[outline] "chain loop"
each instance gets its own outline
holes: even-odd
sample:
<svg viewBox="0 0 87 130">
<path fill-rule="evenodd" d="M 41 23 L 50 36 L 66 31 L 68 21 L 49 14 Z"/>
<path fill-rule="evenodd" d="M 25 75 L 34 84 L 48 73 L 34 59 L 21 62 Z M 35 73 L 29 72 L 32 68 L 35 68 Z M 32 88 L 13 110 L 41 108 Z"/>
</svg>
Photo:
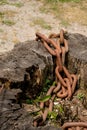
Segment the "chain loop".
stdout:
<svg viewBox="0 0 87 130">
<path fill-rule="evenodd" d="M 38 119 L 34 121 L 34 125 L 36 126 L 37 125 L 42 125 L 45 121 L 47 117 L 49 111 L 52 112 L 53 108 L 53 102 L 56 96 L 60 98 L 64 98 L 71 99 L 73 93 L 74 93 L 77 81 L 77 76 L 73 74 L 70 74 L 69 72 L 64 65 L 65 63 L 65 58 L 66 54 L 68 51 L 68 43 L 66 39 L 65 40 L 64 35 L 66 32 L 62 29 L 61 29 L 59 34 L 56 34 L 54 33 L 50 35 L 49 36 L 48 38 L 44 35 L 40 33 L 36 33 L 36 40 L 40 40 L 49 53 L 55 57 L 56 58 L 55 62 L 56 60 L 55 75 L 56 80 L 56 84 L 55 86 L 51 86 L 48 91 L 46 95 L 50 95 L 51 97 L 48 101 L 44 102 L 41 102 L 40 105 L 40 109 L 44 109 L 45 110 L 41 110 L 41 115 Z M 71 129 L 70 127 L 69 129 Z"/>
</svg>

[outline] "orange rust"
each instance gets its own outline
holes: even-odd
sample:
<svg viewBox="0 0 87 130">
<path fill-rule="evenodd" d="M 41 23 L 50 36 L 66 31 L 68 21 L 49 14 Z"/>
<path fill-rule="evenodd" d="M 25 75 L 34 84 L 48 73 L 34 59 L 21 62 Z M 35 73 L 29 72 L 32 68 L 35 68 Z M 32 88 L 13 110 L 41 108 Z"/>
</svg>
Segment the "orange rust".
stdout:
<svg viewBox="0 0 87 130">
<path fill-rule="evenodd" d="M 40 33 L 36 33 L 36 36 L 41 39 L 41 42 L 42 40 L 44 44 L 47 50 L 51 53 L 52 50 L 51 47 L 50 48 L 48 44 L 54 45 L 52 46 L 59 51 L 59 47 L 57 46 L 56 42 L 51 39 L 48 38 L 44 35 Z M 54 53 L 51 54 L 56 55 Z M 46 43 L 44 43 L 44 42 L 45 42 Z"/>
<path fill-rule="evenodd" d="M 53 91 L 53 93 L 55 93 L 59 91 L 61 87 L 61 85 L 59 81 L 57 85 L 57 86 Z"/>
<path fill-rule="evenodd" d="M 87 130 L 87 128 L 82 129 L 85 130 Z"/>
<path fill-rule="evenodd" d="M 68 51 L 68 42 L 65 38 L 64 40 L 64 46 L 67 53 Z"/>
<path fill-rule="evenodd" d="M 42 39 L 46 42 L 49 43 L 50 43 L 48 38 L 44 35 L 38 32 L 37 31 L 36 36 L 37 38 Z"/>
<path fill-rule="evenodd" d="M 37 121 L 33 121 L 33 126 L 35 127 L 39 126 L 38 125 Z"/>
<path fill-rule="evenodd" d="M 61 48 L 62 52 L 62 62 L 64 66 L 65 60 L 65 56 L 66 52 L 65 47 L 63 47 Z"/>
<path fill-rule="evenodd" d="M 74 130 L 72 128 L 68 128 L 68 130 Z"/>
<path fill-rule="evenodd" d="M 40 107 L 41 109 L 44 108 L 44 102 L 40 102 Z"/>
<path fill-rule="evenodd" d="M 55 50 L 56 54 L 56 63 L 58 67 L 59 65 L 59 71 L 62 71 L 62 64 L 61 60 L 60 55 L 57 49 Z"/>
<path fill-rule="evenodd" d="M 0 93 L 1 93 L 4 87 L 4 85 L 0 86 Z"/>
<path fill-rule="evenodd" d="M 65 93 L 66 91 L 66 89 L 63 85 L 62 87 L 62 93 Z"/>
<path fill-rule="evenodd" d="M 60 43 L 60 39 L 57 39 L 56 43 L 59 49 L 60 54 L 62 52 L 61 49 Z"/>
<path fill-rule="evenodd" d="M 39 123 L 43 121 L 42 115 L 40 115 L 36 116 L 36 117 L 33 121 L 33 126 L 36 127 L 40 124 Z"/>
<path fill-rule="evenodd" d="M 53 91 L 55 87 L 56 86 L 51 86 L 46 95 L 51 95 L 51 94 Z"/>
<path fill-rule="evenodd" d="M 63 70 L 70 82 L 71 85 L 72 83 L 72 79 L 71 75 L 68 71 L 65 66 L 63 66 Z"/>
<path fill-rule="evenodd" d="M 80 127 L 78 126 L 77 125 L 76 130 L 80 130 Z"/>
<path fill-rule="evenodd" d="M 64 30 L 62 28 L 60 31 L 60 42 L 63 43 L 64 41 Z"/>
<path fill-rule="evenodd" d="M 45 121 L 47 117 L 48 113 L 48 109 L 45 109 L 43 115 L 42 115 L 43 117 L 43 121 Z"/>
<path fill-rule="evenodd" d="M 49 110 L 51 113 L 53 109 L 53 105 L 54 105 L 52 100 L 50 100 L 49 106 Z"/>
<path fill-rule="evenodd" d="M 63 127 L 62 125 L 63 130 L 65 130 L 67 128 L 74 127 L 78 127 L 76 126 L 87 128 L 87 122 L 66 122 L 68 123 L 64 123 Z"/>
<path fill-rule="evenodd" d="M 61 53 L 60 47 L 56 44 L 56 42 L 51 39 L 49 39 L 50 43 L 51 44 L 52 44 L 54 48 L 58 50 L 59 53 Z"/>
<path fill-rule="evenodd" d="M 66 98 L 68 94 L 67 90 L 64 94 L 61 89 L 57 94 L 57 97 L 60 98 Z"/>
<path fill-rule="evenodd" d="M 51 101 L 55 101 L 54 100 L 56 96 L 54 93 L 51 98 Z"/>
<path fill-rule="evenodd" d="M 77 76 L 73 74 L 71 74 L 72 80 L 73 78 L 72 89 L 72 95 L 74 93 L 77 81 Z"/>
<path fill-rule="evenodd" d="M 55 56 L 56 54 L 54 50 L 53 49 L 52 50 L 50 46 L 49 48 L 49 45 L 44 41 L 43 43 L 45 47 L 49 52 L 51 55 Z"/>
<path fill-rule="evenodd" d="M 69 80 L 70 79 L 64 78 L 65 83 L 66 81 L 68 92 L 68 98 L 71 98 L 72 94 L 71 86 Z"/>
<path fill-rule="evenodd" d="M 58 34 L 54 33 L 53 33 L 49 35 L 49 38 L 56 38 L 60 36 L 59 32 Z"/>
<path fill-rule="evenodd" d="M 63 86 L 67 87 L 66 83 L 64 81 L 59 72 L 59 67 L 57 66 L 55 70 L 56 75 L 60 82 Z"/>
</svg>

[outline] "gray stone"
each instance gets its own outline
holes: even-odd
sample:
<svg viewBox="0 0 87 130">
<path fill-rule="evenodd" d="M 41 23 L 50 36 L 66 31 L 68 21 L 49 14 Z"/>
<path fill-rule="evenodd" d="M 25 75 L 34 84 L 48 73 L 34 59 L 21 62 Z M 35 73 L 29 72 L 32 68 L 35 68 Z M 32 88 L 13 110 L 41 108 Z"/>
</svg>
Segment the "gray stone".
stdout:
<svg viewBox="0 0 87 130">
<path fill-rule="evenodd" d="M 78 87 L 83 88 L 87 88 L 87 37 L 80 34 L 69 34 L 68 37 L 69 47 L 68 60 L 67 58 L 68 65 L 67 63 L 69 71 L 72 73 L 76 73 L 79 77 L 78 83 Z"/>
<path fill-rule="evenodd" d="M 50 78 L 52 79 L 53 64 L 51 55 L 48 53 L 41 43 L 34 41 L 26 41 L 28 42 L 17 44 L 11 52 L 7 53 L 4 55 L 0 56 L 0 76 L 1 82 L 6 86 L 4 87 L 16 88 L 20 88 L 24 91 L 22 92 L 26 91 L 28 96 L 31 97 L 35 97 L 41 90 L 44 85 L 45 80 L 46 78 Z"/>
<path fill-rule="evenodd" d="M 61 129 L 53 127 L 47 125 L 42 127 L 37 127 L 37 128 L 33 126 L 33 116 L 26 111 L 25 109 L 20 107 L 20 104 L 17 103 L 16 100 L 15 94 L 17 94 L 19 91 L 18 92 L 16 88 L 16 93 L 13 92 L 15 92 L 15 89 L 12 89 L 12 91 L 8 90 L 9 89 L 3 89 L 3 90 L 0 94 L 0 101 L 4 101 L 2 102 L 0 102 L 0 130 L 61 130 Z M 13 102 L 13 96 L 11 99 L 11 95 L 14 95 L 15 98 L 14 99 L 15 102 Z M 8 94 L 9 93 L 10 99 L 7 98 Z M 8 92 L 10 91 L 10 93 Z"/>
</svg>

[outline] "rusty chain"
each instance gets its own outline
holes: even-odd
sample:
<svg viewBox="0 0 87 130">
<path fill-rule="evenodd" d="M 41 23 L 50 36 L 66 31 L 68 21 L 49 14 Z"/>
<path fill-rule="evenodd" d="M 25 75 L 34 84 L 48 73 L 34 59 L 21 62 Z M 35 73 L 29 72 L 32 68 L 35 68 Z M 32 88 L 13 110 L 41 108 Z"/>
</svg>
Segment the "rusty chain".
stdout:
<svg viewBox="0 0 87 130">
<path fill-rule="evenodd" d="M 40 108 L 43 109 L 44 107 L 44 111 L 41 111 L 39 116 L 34 119 L 34 126 L 38 126 L 43 124 L 47 117 L 49 111 L 51 112 L 53 109 L 53 102 L 55 97 L 62 98 L 62 99 L 66 98 L 67 99 L 71 99 L 72 96 L 75 90 L 76 85 L 77 81 L 77 76 L 74 74 L 70 74 L 66 67 L 64 66 L 65 62 L 65 58 L 66 54 L 68 51 L 68 42 L 65 38 L 64 36 L 66 32 L 65 31 L 61 29 L 59 34 L 52 34 L 48 37 L 47 37 L 44 35 L 40 33 L 36 33 L 36 40 L 39 41 L 37 40 L 41 41 L 41 42 L 50 54 L 56 58 L 55 76 L 55 78 L 56 85 L 55 86 L 51 86 L 47 93 L 47 95 L 51 95 L 51 99 L 49 101 L 45 102 L 41 102 L 40 104 Z"/>
<path fill-rule="evenodd" d="M 68 122 L 66 123 L 62 126 L 63 130 L 74 130 L 72 129 L 79 130 L 87 130 L 87 122 Z"/>
<path fill-rule="evenodd" d="M 1 86 L 0 84 L 0 93 L 1 93 L 4 87 L 3 83 Z"/>
<path fill-rule="evenodd" d="M 58 83 L 59 81 L 61 85 L 61 86 L 59 90 L 58 90 L 56 95 L 59 97 L 64 98 L 71 98 L 71 97 L 74 92 L 77 80 L 77 76 L 73 74 L 70 74 L 69 72 L 64 65 L 65 61 L 65 56 L 68 51 L 68 41 L 64 38 L 64 34 L 67 33 L 63 31 L 65 30 L 60 30 L 60 33 L 58 34 L 52 34 L 48 37 L 50 38 L 48 38 L 44 35 L 40 33 L 36 33 L 36 37 L 37 37 L 36 39 L 41 41 L 42 43 L 51 55 L 52 55 L 56 57 L 56 62 L 55 75 Z M 65 76 L 64 78 L 61 74 L 61 72 L 63 72 Z M 53 46 L 54 49 L 51 48 L 50 45 Z M 56 41 L 53 40 L 53 38 L 56 38 Z M 56 88 L 57 87 L 59 86 L 55 86 L 55 90 Z M 65 95 L 67 96 L 64 96 Z"/>
</svg>

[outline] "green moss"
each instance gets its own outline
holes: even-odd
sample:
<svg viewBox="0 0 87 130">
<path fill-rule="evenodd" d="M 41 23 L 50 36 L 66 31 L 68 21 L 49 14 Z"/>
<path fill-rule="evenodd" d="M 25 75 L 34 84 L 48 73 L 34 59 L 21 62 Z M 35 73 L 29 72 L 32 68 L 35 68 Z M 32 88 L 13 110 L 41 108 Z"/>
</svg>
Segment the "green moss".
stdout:
<svg viewBox="0 0 87 130">
<path fill-rule="evenodd" d="M 77 96 L 78 99 L 81 100 L 86 96 L 82 93 L 78 93 Z"/>
</svg>

